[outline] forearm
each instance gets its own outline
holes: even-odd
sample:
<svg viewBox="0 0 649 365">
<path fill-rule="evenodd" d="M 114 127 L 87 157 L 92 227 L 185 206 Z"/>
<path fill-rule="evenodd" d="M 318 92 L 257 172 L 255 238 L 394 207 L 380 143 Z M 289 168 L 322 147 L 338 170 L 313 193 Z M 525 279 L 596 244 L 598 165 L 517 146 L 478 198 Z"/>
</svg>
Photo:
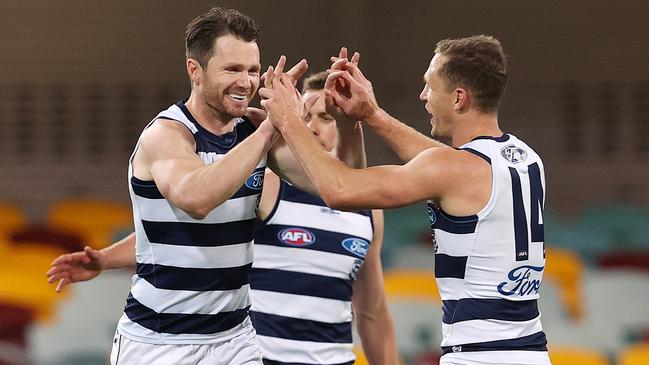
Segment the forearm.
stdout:
<svg viewBox="0 0 649 365">
<path fill-rule="evenodd" d="M 367 166 L 367 159 L 365 149 L 363 132 L 361 122 L 342 122 L 337 124 L 338 136 L 338 142 L 335 151 L 336 157 L 350 167 L 355 168 L 363 168 Z"/>
<path fill-rule="evenodd" d="M 376 132 L 404 162 L 408 162 L 418 154 L 428 148 L 445 146 L 444 144 L 424 135 L 393 117 L 380 108 L 367 122 Z"/>
<path fill-rule="evenodd" d="M 383 301 L 371 312 L 362 312 L 356 317 L 357 325 L 357 329 L 361 338 L 363 350 L 370 365 L 395 365 L 397 362 L 397 354 L 395 333 L 391 317 L 385 303 Z"/>
<path fill-rule="evenodd" d="M 228 199 L 237 192 L 256 168 L 270 147 L 272 139 L 258 130 L 220 158 L 211 164 L 193 170 L 182 177 L 175 186 L 169 187 L 172 198 L 172 202 L 192 216 L 200 219 Z"/>
<path fill-rule="evenodd" d="M 100 266 L 101 266 L 103 270 L 108 270 L 125 268 L 130 267 L 134 268 L 136 266 L 135 249 L 136 237 L 134 232 L 121 240 L 112 244 L 112 245 L 100 250 L 101 258 Z"/>
</svg>

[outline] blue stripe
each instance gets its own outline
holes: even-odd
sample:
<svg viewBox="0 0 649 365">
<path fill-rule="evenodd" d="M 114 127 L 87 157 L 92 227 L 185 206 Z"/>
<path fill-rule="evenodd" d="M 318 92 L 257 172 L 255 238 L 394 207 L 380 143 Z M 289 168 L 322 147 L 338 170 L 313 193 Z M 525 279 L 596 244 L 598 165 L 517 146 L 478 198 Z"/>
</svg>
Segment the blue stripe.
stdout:
<svg viewBox="0 0 649 365">
<path fill-rule="evenodd" d="M 263 359 L 263 364 L 266 365 L 321 365 L 318 363 L 301 363 L 276 361 L 276 360 Z M 329 365 L 353 365 L 355 361 L 351 361 L 349 362 L 333 364 L 326 364 Z"/>
<path fill-rule="evenodd" d="M 437 253 L 439 254 L 435 254 L 435 274 L 436 278 L 453 278 L 464 279 L 465 275 L 466 268 L 467 256 L 453 256 Z"/>
<path fill-rule="evenodd" d="M 157 313 L 153 310 L 145 306 L 138 301 L 129 293 L 124 311 L 130 320 L 140 325 L 153 331 L 161 333 L 180 334 L 214 334 L 231 329 L 240 324 L 244 321 L 248 314 L 249 307 L 229 312 L 223 312 L 216 314 L 179 314 Z"/>
<path fill-rule="evenodd" d="M 449 233 L 460 234 L 469 234 L 474 233 L 479 219 L 477 215 L 466 216 L 462 217 L 454 216 L 447 213 L 440 209 L 433 206 L 435 219 L 433 227 Z"/>
<path fill-rule="evenodd" d="M 351 322 L 337 323 L 328 323 L 310 320 L 289 317 L 252 311 L 251 314 L 253 325 L 258 335 L 301 341 L 305 341 L 325 343 L 352 343 L 352 327 Z"/>
<path fill-rule="evenodd" d="M 512 184 L 513 217 L 514 221 L 515 247 L 515 255 L 516 261 L 523 261 L 528 259 L 529 255 L 529 246 L 527 226 L 528 227 L 522 194 L 522 189 L 519 175 L 516 169 L 511 167 L 508 167 L 510 173 Z"/>
<path fill-rule="evenodd" d="M 359 257 L 343 247 L 342 243 L 345 239 L 354 238 L 370 243 L 368 240 L 362 237 L 336 232 L 321 230 L 308 227 L 277 225 L 267 225 L 259 228 L 255 233 L 254 237 L 255 245 L 260 245 L 260 244 L 284 248 L 289 247 L 343 255 L 357 258 Z M 300 228 L 310 232 L 315 236 L 315 240 L 313 244 L 300 246 L 292 245 L 288 243 L 281 241 L 278 234 L 283 230 L 289 228 Z"/>
<path fill-rule="evenodd" d="M 233 290 L 238 289 L 250 282 L 250 272 L 252 264 L 235 267 L 225 268 L 214 268 L 210 269 L 200 268 L 183 268 L 153 264 L 147 264 L 137 263 L 136 274 L 158 289 L 179 290 L 205 291 L 222 290 Z"/>
<path fill-rule="evenodd" d="M 488 136 L 479 136 L 472 139 L 471 141 L 482 140 L 492 140 L 498 142 L 505 142 L 509 140 L 510 138 L 511 137 L 507 134 L 503 134 L 503 135 L 498 137 Z"/>
<path fill-rule="evenodd" d="M 442 347 L 443 354 L 458 352 L 494 351 L 547 351 L 547 340 L 545 334 L 541 331 L 534 334 L 514 339 L 510 339 L 485 342 Z"/>
<path fill-rule="evenodd" d="M 480 152 L 476 150 L 471 148 L 466 147 L 464 148 L 460 148 L 460 150 L 464 150 L 473 154 L 483 159 L 490 164 L 491 164 L 491 159 L 487 156 Z"/>
<path fill-rule="evenodd" d="M 519 321 L 528 321 L 538 317 L 539 313 L 536 300 L 517 301 L 512 301 L 504 299 L 482 299 L 465 298 L 458 300 L 444 300 L 442 308 L 443 312 L 442 322 L 446 324 L 451 324 L 463 321 L 472 320 L 488 320 Z"/>
<path fill-rule="evenodd" d="M 253 268 L 251 272 L 251 288 L 257 290 L 263 290 L 282 293 L 311 296 L 346 301 L 351 301 L 352 295 L 352 280 L 336 278 L 319 275 L 288 271 L 269 269 Z"/>
<path fill-rule="evenodd" d="M 131 186 L 135 195 L 145 198 L 152 199 L 165 199 L 158 189 L 154 181 L 144 181 L 137 178 L 133 176 L 131 179 Z"/>
<path fill-rule="evenodd" d="M 141 220 L 145 232 L 150 242 L 156 243 L 185 246 L 214 247 L 250 242 L 253 238 L 255 225 L 255 218 L 245 220 L 223 223 L 214 223 L 210 224 L 182 222 L 156 222 Z"/>
<path fill-rule="evenodd" d="M 279 199 L 291 202 L 307 204 L 325 207 L 327 207 L 325 202 L 321 198 L 299 189 L 289 184 L 285 181 L 281 179 L 281 188 L 280 192 Z M 363 210 L 351 212 L 365 216 L 371 217 L 371 210 Z"/>
</svg>

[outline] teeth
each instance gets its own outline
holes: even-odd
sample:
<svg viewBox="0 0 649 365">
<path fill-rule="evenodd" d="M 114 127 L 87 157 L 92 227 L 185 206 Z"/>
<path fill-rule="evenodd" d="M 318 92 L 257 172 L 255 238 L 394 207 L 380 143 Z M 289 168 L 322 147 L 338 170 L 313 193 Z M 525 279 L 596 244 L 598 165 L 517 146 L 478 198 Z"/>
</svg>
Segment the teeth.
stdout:
<svg viewBox="0 0 649 365">
<path fill-rule="evenodd" d="M 227 94 L 231 97 L 237 100 L 238 100 L 242 101 L 246 99 L 246 95 L 232 94 Z"/>
</svg>

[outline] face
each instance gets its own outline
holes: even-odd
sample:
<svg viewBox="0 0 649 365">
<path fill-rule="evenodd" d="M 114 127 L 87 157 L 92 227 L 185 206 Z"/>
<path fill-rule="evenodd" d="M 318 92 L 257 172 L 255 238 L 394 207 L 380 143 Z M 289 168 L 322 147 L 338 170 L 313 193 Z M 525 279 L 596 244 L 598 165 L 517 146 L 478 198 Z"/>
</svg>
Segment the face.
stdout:
<svg viewBox="0 0 649 365">
<path fill-rule="evenodd" d="M 310 95 L 317 94 L 319 98 L 310 110 L 306 112 L 305 120 L 309 129 L 310 129 L 325 151 L 331 152 L 336 145 L 337 141 L 337 129 L 335 119 L 330 115 L 326 113 L 325 106 L 325 98 L 323 90 L 318 90 L 316 91 L 307 91 L 303 96 L 303 100 L 306 100 Z"/>
<path fill-rule="evenodd" d="M 241 40 L 231 35 L 218 37 L 214 45 L 214 52 L 206 67 L 198 73 L 198 80 L 194 80 L 195 88 L 203 94 L 205 101 L 209 108 L 228 119 L 243 116 L 250 101 L 258 89 L 260 80 L 260 58 L 258 46 L 255 42 L 249 42 Z"/>
<path fill-rule="evenodd" d="M 420 95 L 420 100 L 425 101 L 425 108 L 431 116 L 431 134 L 434 138 L 447 139 L 451 137 L 451 129 L 453 117 L 453 108 L 455 100 L 455 94 L 454 90 L 448 91 L 445 83 L 439 76 L 437 72 L 445 61 L 444 57 L 436 54 L 433 58 L 424 76 L 425 85 Z"/>
</svg>

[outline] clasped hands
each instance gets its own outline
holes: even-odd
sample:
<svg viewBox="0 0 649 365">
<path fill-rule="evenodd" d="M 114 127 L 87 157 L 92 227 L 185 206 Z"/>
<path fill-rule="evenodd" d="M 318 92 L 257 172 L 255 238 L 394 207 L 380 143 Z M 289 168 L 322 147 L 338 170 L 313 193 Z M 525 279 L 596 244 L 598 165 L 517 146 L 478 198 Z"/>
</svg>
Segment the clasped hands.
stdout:
<svg viewBox="0 0 649 365">
<path fill-rule="evenodd" d="M 330 59 L 332 63 L 324 88 L 325 102 L 327 113 L 334 117 L 338 123 L 353 123 L 359 120 L 366 120 L 379 109 L 373 91 L 371 83 L 363 74 L 358 66 L 360 54 L 356 51 L 350 59 L 347 58 L 347 49 L 342 47 L 338 56 L 332 56 Z M 259 90 L 259 94 L 262 99 L 261 104 L 268 114 L 268 118 L 275 127 L 280 131 L 287 125 L 302 118 L 318 99 L 318 95 L 312 93 L 303 101 L 295 86 L 308 67 L 305 59 L 299 62 L 288 71 L 284 72 L 286 57 L 282 55 L 275 67 L 269 66 L 268 70 L 262 75 L 263 87 Z"/>
</svg>

